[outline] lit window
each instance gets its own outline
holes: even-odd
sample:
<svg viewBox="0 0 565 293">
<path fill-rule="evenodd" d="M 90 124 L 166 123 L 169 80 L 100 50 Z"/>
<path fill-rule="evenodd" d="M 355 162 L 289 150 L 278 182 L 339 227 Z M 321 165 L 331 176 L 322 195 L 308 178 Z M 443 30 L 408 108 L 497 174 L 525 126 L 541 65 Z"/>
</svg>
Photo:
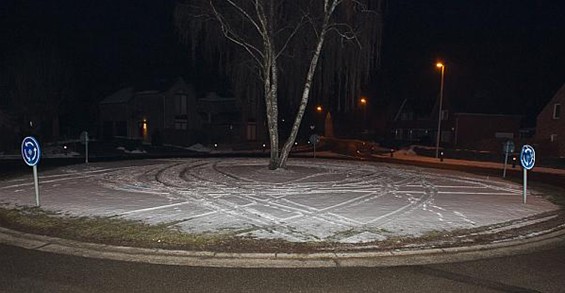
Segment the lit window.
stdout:
<svg viewBox="0 0 565 293">
<path fill-rule="evenodd" d="M 557 103 L 555 105 L 554 103 L 553 115 L 553 119 L 560 119 L 561 109 L 561 104 Z"/>
</svg>

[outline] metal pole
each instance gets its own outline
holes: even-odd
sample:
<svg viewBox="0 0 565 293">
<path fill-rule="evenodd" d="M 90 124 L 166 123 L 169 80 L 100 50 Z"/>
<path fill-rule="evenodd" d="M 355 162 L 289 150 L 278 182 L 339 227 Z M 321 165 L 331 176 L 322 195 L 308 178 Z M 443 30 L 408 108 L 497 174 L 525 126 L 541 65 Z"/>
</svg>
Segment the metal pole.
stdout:
<svg viewBox="0 0 565 293">
<path fill-rule="evenodd" d="M 439 154 L 439 148 L 441 133 L 441 127 L 442 109 L 442 105 L 444 86 L 444 77 L 445 65 L 441 65 L 441 75 L 440 96 L 439 106 L 438 121 L 437 133 L 436 148 L 436 156 L 434 157 L 438 158 Z"/>
<path fill-rule="evenodd" d="M 506 176 L 507 166 L 508 156 L 508 154 L 505 149 L 505 158 L 503 172 L 503 178 L 507 177 Z"/>
<path fill-rule="evenodd" d="M 523 171 L 523 203 L 526 204 L 527 194 L 527 169 L 524 168 Z"/>
<path fill-rule="evenodd" d="M 85 163 L 89 164 L 88 163 L 88 139 L 89 141 L 88 136 L 88 132 L 86 132 L 85 143 Z"/>
<path fill-rule="evenodd" d="M 316 158 L 316 143 L 314 143 L 313 150 L 313 158 Z"/>
<path fill-rule="evenodd" d="M 37 166 L 35 165 L 34 164 L 33 169 L 34 183 L 36 199 L 36 206 L 39 207 L 40 205 L 39 189 L 38 180 Z"/>
</svg>

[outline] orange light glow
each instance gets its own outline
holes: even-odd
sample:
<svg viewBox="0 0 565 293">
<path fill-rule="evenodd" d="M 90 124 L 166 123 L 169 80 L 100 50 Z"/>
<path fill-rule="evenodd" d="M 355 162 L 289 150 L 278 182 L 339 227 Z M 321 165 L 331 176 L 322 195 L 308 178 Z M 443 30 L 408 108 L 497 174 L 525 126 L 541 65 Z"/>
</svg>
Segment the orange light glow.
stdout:
<svg viewBox="0 0 565 293">
<path fill-rule="evenodd" d="M 141 135 L 145 141 L 146 140 L 148 139 L 148 122 L 146 118 L 143 118 L 141 122 Z"/>
<path fill-rule="evenodd" d="M 440 68 L 444 67 L 443 63 L 439 62 L 436 64 L 436 67 Z"/>
<path fill-rule="evenodd" d="M 364 105 L 364 104 L 368 103 L 367 102 L 366 98 L 362 97 L 360 100 L 360 103 Z"/>
<path fill-rule="evenodd" d="M 323 110 L 321 106 L 317 106 L 316 109 L 317 112 L 322 112 L 322 110 Z"/>
</svg>

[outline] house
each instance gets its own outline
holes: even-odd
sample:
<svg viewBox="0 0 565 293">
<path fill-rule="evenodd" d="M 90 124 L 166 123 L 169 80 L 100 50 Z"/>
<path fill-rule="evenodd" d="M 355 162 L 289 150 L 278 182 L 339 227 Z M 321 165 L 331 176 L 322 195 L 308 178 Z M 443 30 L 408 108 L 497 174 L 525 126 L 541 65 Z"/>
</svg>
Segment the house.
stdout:
<svg viewBox="0 0 565 293">
<path fill-rule="evenodd" d="M 556 93 L 537 116 L 536 135 L 536 141 L 541 151 L 545 153 L 548 156 L 552 156 L 565 157 L 565 119 L 562 114 L 562 108 L 565 103 L 565 83 Z"/>
<path fill-rule="evenodd" d="M 513 115 L 474 113 L 455 112 L 449 104 L 443 104 L 441 116 L 441 133 L 440 146 L 452 148 L 460 148 L 500 152 L 500 145 L 507 140 L 519 139 L 521 116 Z M 405 143 L 432 145 L 436 143 L 439 114 L 437 104 L 431 109 L 423 107 L 414 106 L 410 100 L 404 100 L 391 123 L 392 136 L 398 141 Z"/>
<path fill-rule="evenodd" d="M 209 134 L 208 138 L 211 142 L 230 143 L 238 141 L 242 134 L 241 131 L 242 131 L 240 119 L 240 108 L 235 98 L 229 97 L 223 97 L 214 92 L 208 92 L 205 97 L 198 100 L 197 105 L 197 112 L 199 113 L 202 123 L 203 129 L 206 129 Z"/>
<path fill-rule="evenodd" d="M 103 99 L 100 103 L 101 136 L 106 139 L 116 137 L 141 140 L 145 142 L 174 144 L 179 145 L 188 145 L 196 143 L 208 143 L 212 140 L 223 142 L 233 138 L 226 135 L 224 128 L 228 128 L 234 133 L 238 133 L 237 124 L 239 120 L 239 111 L 234 99 L 221 98 L 214 94 L 209 95 L 201 100 L 197 99 L 194 89 L 181 78 L 177 78 L 174 82 L 161 81 L 154 84 L 150 84 L 148 88 L 136 87 L 125 87 Z"/>
<path fill-rule="evenodd" d="M 453 145 L 458 148 L 462 148 L 500 152 L 503 143 L 508 140 L 516 140 L 520 138 L 520 126 L 522 117 L 518 115 L 492 114 L 475 113 L 454 113 L 451 122 L 452 137 Z"/>
<path fill-rule="evenodd" d="M 430 108 L 428 103 L 422 102 L 415 99 L 405 99 L 398 108 L 391 122 L 389 123 L 393 138 L 397 141 L 404 143 L 430 145 L 435 144 L 439 114 L 438 111 L 438 102 Z M 442 123 L 441 127 L 442 131 L 441 140 L 442 144 L 451 143 L 452 134 L 448 126 L 450 109 L 448 101 L 444 101 L 441 115 Z"/>
<path fill-rule="evenodd" d="M 1 154 L 8 150 L 11 150 L 19 146 L 19 141 L 22 137 L 21 136 L 20 130 L 16 123 L 14 122 L 12 117 L 1 109 L 0 110 L 0 137 L 3 137 L 0 140 L 0 154 Z"/>
</svg>

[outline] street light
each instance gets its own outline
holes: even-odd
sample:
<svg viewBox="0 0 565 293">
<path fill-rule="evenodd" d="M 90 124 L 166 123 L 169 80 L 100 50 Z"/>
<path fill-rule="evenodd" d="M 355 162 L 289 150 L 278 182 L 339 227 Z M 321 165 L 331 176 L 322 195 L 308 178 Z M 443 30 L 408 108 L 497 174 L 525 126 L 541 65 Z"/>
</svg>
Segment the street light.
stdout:
<svg viewBox="0 0 565 293">
<path fill-rule="evenodd" d="M 319 128 L 319 132 L 323 130 L 323 108 L 321 105 L 317 105 L 315 109 L 316 113 L 314 116 L 314 120 L 313 123 Z M 312 126 L 315 126 L 313 125 L 312 124 L 311 129 L 313 130 Z"/>
<path fill-rule="evenodd" d="M 439 156 L 439 147 L 441 135 L 441 129 L 442 109 L 442 105 L 444 86 L 444 82 L 445 66 L 443 63 L 439 62 L 436 65 L 436 67 L 441 68 L 441 74 L 440 95 L 439 105 L 438 118 L 437 136 L 436 145 L 436 150 L 435 157 L 438 158 Z"/>
<path fill-rule="evenodd" d="M 367 123 L 366 115 L 366 111 L 367 99 L 365 97 L 361 97 L 359 101 L 361 106 L 363 109 L 363 123 L 365 127 Z"/>
</svg>

